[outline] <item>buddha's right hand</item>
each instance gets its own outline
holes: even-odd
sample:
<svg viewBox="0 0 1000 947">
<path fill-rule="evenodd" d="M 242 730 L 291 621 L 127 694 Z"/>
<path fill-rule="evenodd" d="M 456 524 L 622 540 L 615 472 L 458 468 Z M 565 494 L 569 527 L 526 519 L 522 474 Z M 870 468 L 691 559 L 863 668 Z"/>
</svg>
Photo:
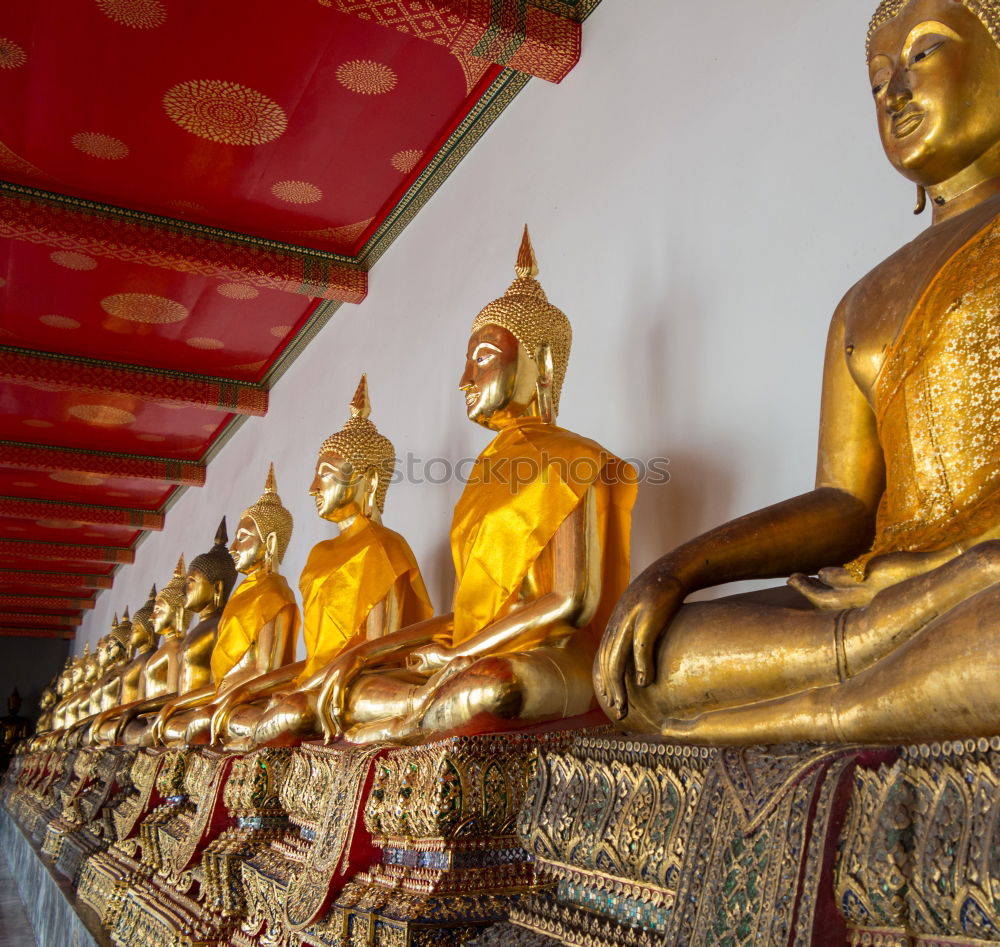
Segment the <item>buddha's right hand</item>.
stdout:
<svg viewBox="0 0 1000 947">
<path fill-rule="evenodd" d="M 604 633 L 596 661 L 595 674 L 595 687 L 599 701 L 612 719 L 623 719 L 628 711 L 626 680 L 631 665 L 634 669 L 636 684 L 642 688 L 654 682 L 656 674 L 655 646 L 684 602 L 688 589 L 659 563 L 655 563 L 635 579 L 617 604 Z"/>
<path fill-rule="evenodd" d="M 217 703 L 216 708 L 211 717 L 210 728 L 209 745 L 215 745 L 223 741 L 223 737 L 227 732 L 230 717 L 233 711 L 239 704 L 247 702 L 250 698 L 250 690 L 245 686 L 237 686 L 229 690 Z"/>
<path fill-rule="evenodd" d="M 344 722 L 347 692 L 350 686 L 364 668 L 365 663 L 358 647 L 342 653 L 329 664 L 317 701 L 317 714 L 323 733 L 325 742 L 329 743 L 340 737 L 346 728 Z"/>
</svg>

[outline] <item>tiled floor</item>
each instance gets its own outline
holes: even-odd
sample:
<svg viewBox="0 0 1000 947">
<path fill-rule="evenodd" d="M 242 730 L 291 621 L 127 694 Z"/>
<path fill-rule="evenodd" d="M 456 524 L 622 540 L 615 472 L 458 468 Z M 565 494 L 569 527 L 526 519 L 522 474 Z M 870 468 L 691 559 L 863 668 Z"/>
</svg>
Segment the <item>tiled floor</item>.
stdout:
<svg viewBox="0 0 1000 947">
<path fill-rule="evenodd" d="M 37 947 L 37 942 L 34 936 L 6 860 L 0 852 L 0 947 Z"/>
</svg>

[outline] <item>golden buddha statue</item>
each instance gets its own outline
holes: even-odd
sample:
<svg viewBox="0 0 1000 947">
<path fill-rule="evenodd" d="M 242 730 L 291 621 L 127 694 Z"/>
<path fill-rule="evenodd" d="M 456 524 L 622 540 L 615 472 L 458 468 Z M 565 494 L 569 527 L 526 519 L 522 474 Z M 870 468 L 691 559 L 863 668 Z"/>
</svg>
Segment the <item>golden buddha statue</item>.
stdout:
<svg viewBox="0 0 1000 947">
<path fill-rule="evenodd" d="M 1000 2 L 996 0 L 882 0 L 870 25 L 868 59 L 881 142 L 891 163 L 931 199 L 932 225 L 851 288 L 833 316 L 826 356 L 816 489 L 710 531 L 663 557 L 637 578 L 619 605 L 603 641 L 596 678 L 603 704 L 625 727 L 698 742 L 765 743 L 804 740 L 896 743 L 991 735 L 1000 731 L 1000 713 L 990 656 L 994 606 L 1000 599 L 1000 389 L 995 380 L 1000 374 L 1000 267 Z M 692 591 L 735 580 L 793 575 L 787 589 L 711 602 L 681 604 Z"/>
<path fill-rule="evenodd" d="M 450 547 L 457 577 L 452 612 L 357 645 L 338 656 L 327 670 L 319 705 L 327 738 L 341 735 L 353 742 L 422 742 L 447 733 L 497 730 L 584 714 L 594 706 L 591 668 L 605 620 L 628 581 L 630 512 L 635 496 L 635 471 L 597 444 L 554 425 L 570 352 L 571 330 L 567 316 L 549 303 L 539 282 L 537 265 L 526 227 L 515 269 L 516 277 L 504 296 L 487 305 L 474 320 L 461 382 L 468 418 L 498 434 L 479 457 L 453 515 Z"/>
<path fill-rule="evenodd" d="M 131 621 L 126 607 L 123 620 L 119 620 L 118 615 L 114 615 L 111 631 L 99 641 L 97 649 L 97 666 L 96 679 L 92 685 L 86 703 L 82 706 L 74 730 L 74 738 L 82 738 L 89 734 L 90 727 L 99 712 L 117 706 L 121 679 L 121 674 L 131 633 Z"/>
<path fill-rule="evenodd" d="M 129 636 L 126 643 L 126 652 L 119 678 L 119 686 L 113 702 L 102 708 L 102 714 L 144 699 L 145 667 L 152 653 L 156 635 L 153 619 L 157 591 L 154 583 L 147 602 L 131 616 Z M 89 733 L 89 742 L 106 745 L 114 743 L 117 720 L 112 715 L 98 728 L 96 719 L 91 725 Z"/>
<path fill-rule="evenodd" d="M 212 683 L 171 700 L 161 710 L 153 731 L 153 741 L 176 745 L 205 744 L 208 740 L 217 700 L 239 685 L 294 661 L 299 617 L 297 604 L 285 578 L 277 572 L 292 534 L 294 520 L 277 495 L 273 464 L 269 470 L 263 495 L 242 514 L 230 552 L 237 571 L 246 576 L 229 598 L 219 620 L 218 633 L 210 659 Z"/>
<path fill-rule="evenodd" d="M 126 745 L 150 746 L 155 742 L 158 714 L 174 697 L 181 697 L 206 686 L 212 681 L 210 664 L 221 614 L 235 583 L 237 573 L 233 560 L 226 547 L 228 540 L 225 516 L 216 531 L 214 546 L 209 552 L 196 556 L 189 564 L 185 580 L 184 611 L 199 616 L 199 621 L 175 644 L 174 667 L 167 666 L 163 688 L 151 696 L 151 684 L 161 671 L 159 655 L 154 655 L 147 664 L 146 698 L 128 713 L 131 719 L 122 734 Z"/>
<path fill-rule="evenodd" d="M 65 713 L 64 732 L 71 731 L 80 720 L 87 715 L 89 706 L 91 691 L 100 671 L 101 663 L 103 659 L 103 646 L 105 640 L 102 636 L 92 654 L 90 650 L 89 642 L 85 643 L 84 651 L 78 667 L 78 673 L 75 677 L 75 687 Z"/>
<path fill-rule="evenodd" d="M 300 577 L 306 659 L 253 678 L 229 691 L 217 706 L 212 725 L 212 741 L 222 738 L 229 748 L 295 743 L 320 733 L 315 707 L 331 659 L 365 641 L 381 639 L 404 625 L 425 619 L 433 613 L 416 560 L 404 538 L 381 523 L 381 516 L 395 464 L 395 449 L 369 419 L 370 409 L 366 379 L 363 375 L 351 403 L 351 416 L 343 428 L 322 443 L 310 491 L 320 516 L 338 526 L 338 535 L 313 547 Z"/>
<path fill-rule="evenodd" d="M 58 699 L 58 694 L 56 688 L 56 678 L 42 690 L 39 703 L 40 713 L 35 729 L 35 734 L 42 734 L 52 729 L 53 711 Z"/>
<path fill-rule="evenodd" d="M 182 555 L 170 581 L 156 594 L 152 614 L 152 629 L 155 634 L 162 637 L 161 645 L 144 660 L 140 673 L 141 677 L 134 700 L 122 702 L 119 706 L 98 715 L 91 728 L 101 744 L 120 743 L 124 732 L 138 714 L 146 710 L 146 701 L 159 698 L 176 693 L 180 674 L 180 649 L 191 617 L 185 605 L 187 596 L 187 572 Z"/>
</svg>

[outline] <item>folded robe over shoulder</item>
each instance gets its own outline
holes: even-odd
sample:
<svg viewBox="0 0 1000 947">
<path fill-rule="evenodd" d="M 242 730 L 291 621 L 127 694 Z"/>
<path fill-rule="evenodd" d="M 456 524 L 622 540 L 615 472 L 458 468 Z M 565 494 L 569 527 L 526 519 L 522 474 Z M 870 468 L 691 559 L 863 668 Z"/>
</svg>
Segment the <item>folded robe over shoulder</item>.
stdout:
<svg viewBox="0 0 1000 947">
<path fill-rule="evenodd" d="M 349 640 L 361 631 L 373 606 L 384 600 L 395 586 L 401 628 L 428 618 L 434 613 L 418 566 L 410 548 L 402 536 L 380 524 L 358 516 L 353 524 L 337 537 L 317 544 L 312 550 L 300 578 L 300 588 L 303 598 L 304 636 L 307 652 L 307 665 L 299 680 L 304 680 L 335 657 Z"/>
<path fill-rule="evenodd" d="M 256 641 L 260 630 L 276 617 L 281 610 L 289 605 L 294 606 L 294 618 L 281 664 L 289 663 L 294 660 L 299 619 L 298 609 L 291 589 L 283 576 L 259 570 L 245 577 L 232 593 L 219 621 L 217 638 L 211 657 L 212 681 L 217 685 L 229 670 L 233 668 Z"/>
<path fill-rule="evenodd" d="M 451 534 L 451 548 L 456 573 L 455 616 L 452 645 L 459 645 L 505 615 L 516 602 L 524 578 L 565 520 L 581 505 L 589 489 L 594 490 L 601 565 L 601 591 L 598 608 L 591 622 L 577 633 L 574 640 L 595 651 L 613 607 L 625 589 L 629 580 L 631 512 L 637 490 L 636 470 L 593 441 L 535 418 L 524 418 L 504 428 L 479 456 L 454 512 Z"/>
</svg>

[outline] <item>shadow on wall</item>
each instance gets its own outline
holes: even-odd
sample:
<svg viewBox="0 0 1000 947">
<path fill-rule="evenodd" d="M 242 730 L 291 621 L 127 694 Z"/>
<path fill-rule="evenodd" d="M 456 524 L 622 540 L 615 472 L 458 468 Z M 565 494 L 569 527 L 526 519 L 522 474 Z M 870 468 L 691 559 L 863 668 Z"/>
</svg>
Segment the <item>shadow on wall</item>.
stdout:
<svg viewBox="0 0 1000 947">
<path fill-rule="evenodd" d="M 0 717 L 7 712 L 6 700 L 16 686 L 23 700 L 20 715 L 34 721 L 39 717 L 39 702 L 42 690 L 62 667 L 69 652 L 71 642 L 65 640 L 24 637 L 0 637 L 0 709 Z"/>
</svg>

